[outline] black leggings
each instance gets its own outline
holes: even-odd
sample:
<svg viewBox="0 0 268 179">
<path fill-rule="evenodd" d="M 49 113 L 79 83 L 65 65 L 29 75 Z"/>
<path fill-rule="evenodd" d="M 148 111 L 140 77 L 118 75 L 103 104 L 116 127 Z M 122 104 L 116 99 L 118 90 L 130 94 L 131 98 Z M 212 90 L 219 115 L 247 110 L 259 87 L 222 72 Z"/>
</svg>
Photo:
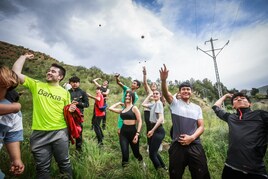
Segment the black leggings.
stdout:
<svg viewBox="0 0 268 179">
<path fill-rule="evenodd" d="M 155 168 L 156 169 L 160 168 L 164 168 L 165 166 L 165 165 L 159 153 L 158 154 L 158 150 L 165 136 L 165 131 L 162 125 L 160 125 L 154 132 L 153 136 L 150 138 L 149 147 L 149 156 Z M 150 124 L 152 125 L 151 128 L 153 128 L 155 124 Z"/>
<path fill-rule="evenodd" d="M 146 136 L 149 130 L 150 132 L 151 126 L 151 124 L 149 119 L 150 117 L 150 111 L 144 111 L 144 119 L 146 126 Z M 149 145 L 150 138 L 147 137 L 147 144 Z"/>
<path fill-rule="evenodd" d="M 133 153 L 135 157 L 136 158 L 140 161 L 141 161 L 143 160 L 142 156 L 139 151 L 139 141 L 135 144 L 132 142 L 134 137 L 135 137 L 137 131 L 135 125 L 125 125 L 124 123 L 120 131 L 120 143 L 122 155 L 122 166 L 125 167 L 129 160 L 129 146 L 130 144 Z"/>
</svg>

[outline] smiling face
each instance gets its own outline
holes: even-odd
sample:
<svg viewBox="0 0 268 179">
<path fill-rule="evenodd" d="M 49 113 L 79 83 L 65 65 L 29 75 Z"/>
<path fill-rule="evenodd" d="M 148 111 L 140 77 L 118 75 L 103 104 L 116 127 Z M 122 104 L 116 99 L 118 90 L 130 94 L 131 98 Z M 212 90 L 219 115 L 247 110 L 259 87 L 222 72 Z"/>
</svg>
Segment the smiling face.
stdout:
<svg viewBox="0 0 268 179">
<path fill-rule="evenodd" d="M 182 87 L 179 92 L 180 94 L 180 98 L 185 101 L 189 100 L 191 96 L 192 92 L 191 88 L 189 87 Z"/>
<path fill-rule="evenodd" d="M 103 86 L 108 86 L 109 83 L 106 79 L 103 83 Z"/>
<path fill-rule="evenodd" d="M 153 99 L 156 101 L 160 100 L 161 94 L 158 90 L 155 90 L 153 93 Z"/>
<path fill-rule="evenodd" d="M 132 94 L 131 96 L 130 92 L 127 92 L 127 93 L 125 97 L 125 101 L 126 105 L 127 103 L 131 104 L 132 102 Z"/>
<path fill-rule="evenodd" d="M 47 72 L 46 75 L 46 80 L 48 83 L 59 82 L 63 77 L 60 73 L 60 69 L 52 66 Z"/>
</svg>

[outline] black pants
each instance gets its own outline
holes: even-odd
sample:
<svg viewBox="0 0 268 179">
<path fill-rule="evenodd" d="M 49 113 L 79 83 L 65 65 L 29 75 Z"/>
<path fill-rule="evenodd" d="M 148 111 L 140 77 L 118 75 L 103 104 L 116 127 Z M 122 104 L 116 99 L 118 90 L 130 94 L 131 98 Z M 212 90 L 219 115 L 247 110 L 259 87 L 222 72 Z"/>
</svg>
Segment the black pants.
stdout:
<svg viewBox="0 0 268 179">
<path fill-rule="evenodd" d="M 122 155 L 122 165 L 123 167 L 128 163 L 129 159 L 129 146 L 130 144 L 133 153 L 135 157 L 136 158 L 140 161 L 144 160 L 143 159 L 141 153 L 140 155 L 139 146 L 139 141 L 135 144 L 132 142 L 134 137 L 136 134 L 137 130 L 135 125 L 126 125 L 124 123 L 120 131 L 120 144 Z"/>
<path fill-rule="evenodd" d="M 150 120 L 150 111 L 144 111 L 144 119 L 146 126 L 146 136 L 149 130 L 150 132 L 151 128 L 151 124 L 149 118 Z M 147 137 L 147 144 L 149 145 L 150 138 Z"/>
<path fill-rule="evenodd" d="M 184 172 L 186 166 L 188 165 L 191 174 L 191 178 L 194 179 L 210 179 L 210 175 L 208 169 L 205 153 L 201 144 L 198 144 L 182 145 L 177 141 L 172 143 L 169 150 L 169 171 L 170 179 L 182 179 L 182 176 Z"/>
<path fill-rule="evenodd" d="M 106 127 L 106 114 L 107 114 L 105 110 L 105 114 L 102 119 L 102 128 L 105 129 Z"/>
<path fill-rule="evenodd" d="M 162 125 L 160 125 L 154 132 L 153 136 L 150 138 L 149 147 L 149 156 L 155 168 L 156 169 L 160 168 L 164 168 L 165 166 L 165 165 L 159 153 L 158 154 L 158 150 L 165 136 L 165 131 Z M 151 124 L 151 128 L 153 128 L 155 124 Z"/>
<path fill-rule="evenodd" d="M 105 131 L 106 127 L 106 115 L 107 113 L 105 109 L 105 114 L 102 119 L 101 121 L 102 123 L 102 127 Z M 93 127 L 93 121 L 95 117 L 95 110 L 93 107 L 93 111 L 92 115 L 93 113 L 92 118 L 92 129 Z"/>
<path fill-rule="evenodd" d="M 104 116 L 95 116 L 95 118 L 93 120 L 93 127 L 98 140 L 98 143 L 101 144 L 102 142 L 102 140 L 104 136 L 102 130 L 100 126 L 100 123 L 103 117 Z"/>
<path fill-rule="evenodd" d="M 228 179 L 232 178 L 239 179 L 267 179 L 267 177 L 261 175 L 253 174 L 246 174 L 242 172 L 235 170 L 234 170 L 231 168 L 225 165 L 224 170 L 223 168 L 222 179 Z"/>
<path fill-rule="evenodd" d="M 83 128 L 83 124 L 82 123 L 78 124 L 81 126 L 81 130 L 80 137 L 76 139 L 76 149 L 78 149 L 78 150 L 82 148 L 82 136 Z"/>
</svg>

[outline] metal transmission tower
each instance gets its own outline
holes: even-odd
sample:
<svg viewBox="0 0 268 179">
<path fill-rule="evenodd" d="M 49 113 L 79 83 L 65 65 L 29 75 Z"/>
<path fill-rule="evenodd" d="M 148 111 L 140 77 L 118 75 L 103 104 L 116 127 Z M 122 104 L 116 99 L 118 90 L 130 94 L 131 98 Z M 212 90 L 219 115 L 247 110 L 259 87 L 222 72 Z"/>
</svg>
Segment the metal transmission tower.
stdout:
<svg viewBox="0 0 268 179">
<path fill-rule="evenodd" d="M 209 50 L 205 51 L 201 49 L 197 46 L 197 50 L 200 50 L 206 54 L 213 58 L 215 71 L 217 83 L 217 88 L 219 96 L 219 98 L 223 96 L 222 89 L 220 81 L 220 78 L 217 65 L 216 58 L 217 56 L 222 50 L 227 44 L 228 46 L 229 40 L 228 41 L 223 47 L 218 49 L 214 49 L 213 42 L 214 41 L 219 40 L 217 39 L 211 39 L 213 38 L 209 39 L 211 40 L 205 41 L 205 45 L 208 42 L 212 43 L 211 44 L 211 49 L 213 50 Z M 218 50 L 220 51 L 215 55 L 215 51 Z M 212 51 L 212 55 L 209 54 L 208 52 L 209 52 Z"/>
</svg>

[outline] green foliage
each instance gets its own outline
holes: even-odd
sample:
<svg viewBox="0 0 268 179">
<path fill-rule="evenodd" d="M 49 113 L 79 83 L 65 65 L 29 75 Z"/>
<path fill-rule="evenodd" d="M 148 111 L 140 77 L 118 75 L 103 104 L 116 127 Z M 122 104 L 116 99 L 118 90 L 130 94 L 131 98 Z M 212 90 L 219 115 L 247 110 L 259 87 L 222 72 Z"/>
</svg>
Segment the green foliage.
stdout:
<svg viewBox="0 0 268 179">
<path fill-rule="evenodd" d="M 252 96 L 255 96 L 258 92 L 259 94 L 259 90 L 256 88 L 252 88 L 251 92 L 250 92 Z"/>
</svg>

